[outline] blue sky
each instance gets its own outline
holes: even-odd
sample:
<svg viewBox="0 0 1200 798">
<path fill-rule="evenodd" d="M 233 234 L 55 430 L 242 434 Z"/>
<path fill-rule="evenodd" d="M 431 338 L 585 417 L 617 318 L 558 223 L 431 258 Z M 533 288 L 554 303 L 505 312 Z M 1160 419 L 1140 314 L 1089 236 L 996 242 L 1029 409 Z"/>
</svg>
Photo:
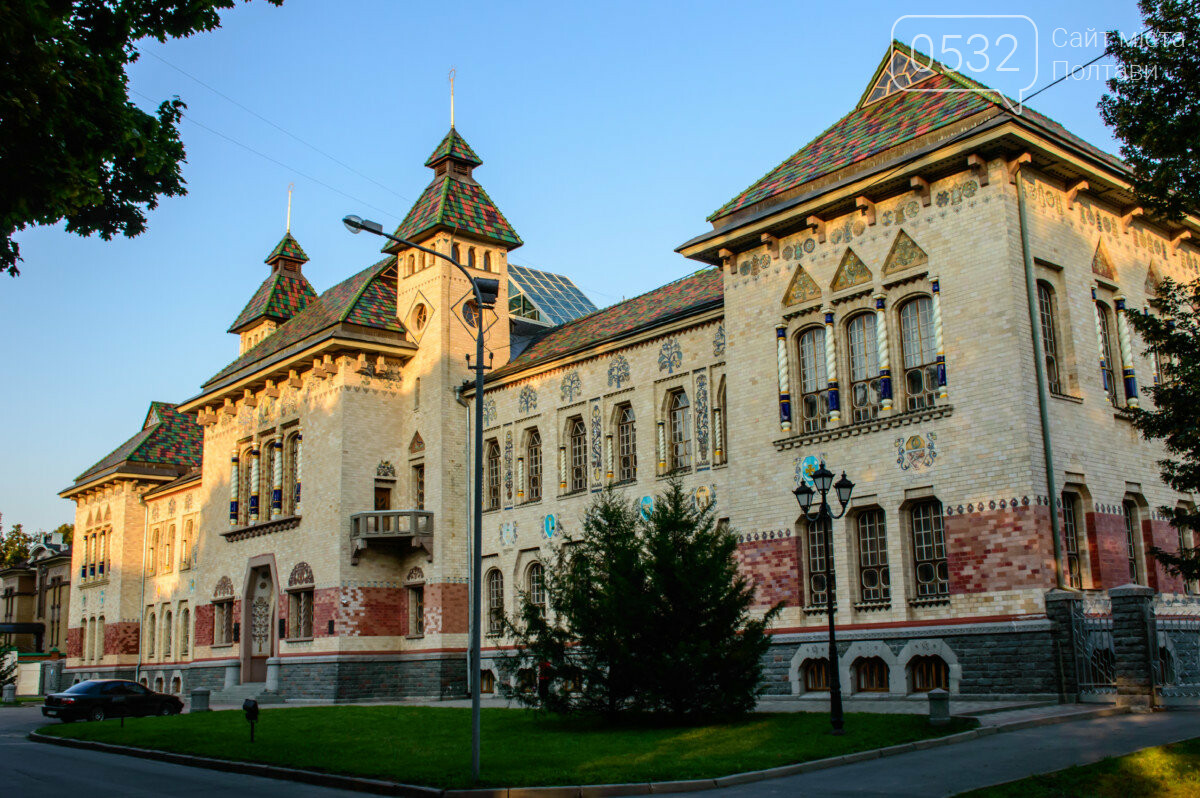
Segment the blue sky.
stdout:
<svg viewBox="0 0 1200 798">
<path fill-rule="evenodd" d="M 130 76 L 133 99 L 145 108 L 176 94 L 186 101 L 187 197 L 168 199 L 149 217 L 149 231 L 136 239 L 81 239 L 51 227 L 29 230 L 18 236 L 24 258 L 19 279 L 0 278 L 0 354 L 5 365 L 0 412 L 0 509 L 4 523 L 48 528 L 73 519 L 72 506 L 55 493 L 138 429 L 150 400 L 180 401 L 237 354 L 237 339 L 224 332 L 268 271 L 262 261 L 284 232 L 287 186 L 295 182 L 292 230 L 311 258 L 305 273 L 320 292 L 373 260 L 377 242 L 347 234 L 338 220 L 350 211 L 395 226 L 432 176 L 422 164 L 449 127 L 447 71 L 456 68 L 457 127 L 485 162 L 475 173 L 526 243 L 511 256 L 514 262 L 568 274 L 601 306 L 632 296 L 696 269 L 672 249 L 706 229 L 709 214 L 851 109 L 885 51 L 898 14 L 954 14 L 962 3 L 926 3 L 912 9 L 892 2 L 843 4 L 784 2 L 438 3 L 289 0 L 280 8 L 254 2 L 227 13 L 221 30 L 179 41 L 145 43 Z M 1020 72 L 972 75 L 1013 95 L 1033 77 L 1028 68 L 1037 60 L 1039 88 L 1053 79 L 1055 60 L 1081 64 L 1103 49 L 1055 46 L 1073 32 L 1141 29 L 1134 1 L 1085 4 L 992 3 L 971 12 L 1030 16 L 1038 31 L 1035 60 L 1030 24 L 1021 20 L 928 22 L 935 43 L 947 30 L 988 35 L 995 67 L 1011 47 L 997 40 L 1006 29 L 1018 36 Z M 1095 109 L 1104 81 L 1091 77 L 1053 86 L 1031 104 L 1105 150 L 1118 150 Z"/>
</svg>

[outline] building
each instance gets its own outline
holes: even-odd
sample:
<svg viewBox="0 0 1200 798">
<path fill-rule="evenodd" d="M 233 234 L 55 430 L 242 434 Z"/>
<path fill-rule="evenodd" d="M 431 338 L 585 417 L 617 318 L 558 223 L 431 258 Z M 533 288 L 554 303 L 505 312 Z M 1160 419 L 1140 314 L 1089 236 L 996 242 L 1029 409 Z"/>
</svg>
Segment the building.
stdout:
<svg viewBox="0 0 1200 798">
<path fill-rule="evenodd" d="M 699 271 L 604 310 L 539 295 L 550 283 L 508 262 L 521 240 L 473 175 L 482 162 L 453 127 L 426 163 L 435 175 L 397 233 L 500 279 L 501 292 L 485 342 L 494 362 L 485 387 L 484 590 L 489 619 L 514 608 L 519 591 L 541 596 L 542 558 L 574 529 L 592 494 L 611 482 L 646 506 L 672 473 L 739 532 L 739 562 L 757 583 L 761 608 L 784 601 L 766 666 L 771 693 L 798 694 L 827 690 L 823 569 L 830 548 L 835 556 L 840 671 L 846 691 L 904 695 L 940 686 L 961 695 L 1055 695 L 1063 692 L 1063 664 L 1046 600 L 1060 565 L 1068 587 L 1093 593 L 1135 581 L 1172 600 L 1186 590 L 1146 553 L 1182 543 L 1159 508 L 1195 501 L 1162 485 L 1156 464 L 1162 449 L 1142 440 L 1121 414 L 1159 374 L 1120 312 L 1147 307 L 1159 279 L 1197 277 L 1196 221 L 1164 225 L 1134 208 L 1125 166 L 1058 125 L 894 43 L 849 114 L 711 215 L 712 229 L 678 248 Z M 263 689 L 287 697 L 331 700 L 464 694 L 470 484 L 469 285 L 444 261 L 394 244 L 378 262 L 319 295 L 303 276 L 304 252 L 289 232 L 267 259 L 271 272 L 230 329 L 240 337 L 240 356 L 178 406 L 155 404 L 141 432 L 63 492 L 78 502 L 77 530 L 96 530 L 98 544 L 77 547 L 69 666 L 77 676 L 119 672 L 170 688 Z M 822 530 L 799 521 L 792 489 L 823 460 L 858 484 L 845 518 Z M 1035 322 L 1042 350 L 1054 490 L 1049 492 L 1034 343 Z M 506 641 L 490 622 L 484 651 L 485 687 L 503 678 L 493 659 Z M 1026 253 L 1036 280 L 1027 291 Z"/>
<path fill-rule="evenodd" d="M 42 533 L 31 546 L 28 560 L 0 570 L 0 647 L 14 646 L 22 653 L 66 653 L 71 581 L 71 545 L 64 542 L 60 533 Z"/>
</svg>

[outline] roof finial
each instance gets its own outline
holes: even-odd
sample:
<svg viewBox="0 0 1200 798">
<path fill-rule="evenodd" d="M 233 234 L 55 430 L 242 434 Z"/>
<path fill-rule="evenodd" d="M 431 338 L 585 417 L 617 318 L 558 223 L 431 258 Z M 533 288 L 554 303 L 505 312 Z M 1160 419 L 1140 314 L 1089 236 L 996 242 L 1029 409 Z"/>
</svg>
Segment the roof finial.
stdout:
<svg viewBox="0 0 1200 798">
<path fill-rule="evenodd" d="M 451 127 L 453 128 L 455 124 L 454 93 L 455 69 L 452 67 L 449 72 L 450 96 L 450 115 Z"/>
<path fill-rule="evenodd" d="M 286 232 L 290 234 L 291 207 L 292 205 L 292 194 L 294 187 L 294 183 L 290 183 L 288 189 L 287 219 L 286 222 Z"/>
</svg>

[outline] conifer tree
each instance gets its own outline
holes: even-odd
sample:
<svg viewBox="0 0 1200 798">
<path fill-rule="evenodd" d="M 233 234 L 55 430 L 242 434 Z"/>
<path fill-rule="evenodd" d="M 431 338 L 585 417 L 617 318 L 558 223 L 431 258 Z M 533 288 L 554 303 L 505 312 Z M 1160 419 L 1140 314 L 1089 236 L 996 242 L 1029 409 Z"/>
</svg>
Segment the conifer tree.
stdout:
<svg viewBox="0 0 1200 798">
<path fill-rule="evenodd" d="M 546 566 L 546 608 L 536 605 L 523 593 L 518 617 L 505 625 L 519 646 L 507 666 L 509 672 L 532 667 L 539 688 L 518 694 L 523 702 L 557 712 L 594 711 L 611 718 L 625 712 L 663 712 L 682 719 L 739 713 L 752 709 L 761 691 L 761 658 L 770 643 L 765 630 L 782 607 L 776 606 L 759 619 L 750 617 L 755 588 L 736 566 L 736 535 L 716 523 L 713 507 L 697 508 L 677 480 L 672 480 L 645 520 L 637 507 L 610 489 L 599 494 L 585 513 L 581 535 L 567 538 Z"/>
</svg>

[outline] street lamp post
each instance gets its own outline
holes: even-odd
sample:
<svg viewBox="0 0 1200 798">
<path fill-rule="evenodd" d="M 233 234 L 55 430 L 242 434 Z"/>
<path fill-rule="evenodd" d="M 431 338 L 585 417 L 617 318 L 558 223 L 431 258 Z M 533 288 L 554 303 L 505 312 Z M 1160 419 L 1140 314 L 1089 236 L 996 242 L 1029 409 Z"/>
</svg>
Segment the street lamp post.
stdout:
<svg viewBox="0 0 1200 798">
<path fill-rule="evenodd" d="M 472 702 L 472 778 L 477 784 L 480 774 L 480 723 L 481 701 L 480 678 L 482 623 L 482 573 L 483 405 L 484 342 L 483 309 L 494 305 L 499 289 L 499 280 L 474 277 L 452 257 L 385 232 L 380 224 L 351 215 L 344 218 L 342 223 L 355 235 L 363 230 L 447 261 L 461 272 L 471 285 L 475 301 L 476 351 L 474 365 L 468 365 L 475 372 L 474 447 L 473 469 L 474 495 L 471 571 L 471 615 L 468 667 L 468 681 Z"/>
<path fill-rule="evenodd" d="M 831 700 L 831 715 L 832 735 L 843 735 L 843 715 L 835 631 L 832 521 L 841 518 L 845 515 L 854 485 L 846 476 L 844 470 L 838 482 L 833 483 L 833 475 L 822 461 L 819 467 L 811 476 L 815 490 L 802 479 L 793 492 L 800 506 L 802 515 L 809 527 L 810 535 L 814 524 L 818 525 L 825 538 L 825 584 L 829 650 L 827 671 Z M 841 513 L 833 515 L 827 500 L 827 494 L 832 486 L 841 505 Z M 814 497 L 819 492 L 820 502 L 815 515 L 810 514 Z"/>
</svg>

